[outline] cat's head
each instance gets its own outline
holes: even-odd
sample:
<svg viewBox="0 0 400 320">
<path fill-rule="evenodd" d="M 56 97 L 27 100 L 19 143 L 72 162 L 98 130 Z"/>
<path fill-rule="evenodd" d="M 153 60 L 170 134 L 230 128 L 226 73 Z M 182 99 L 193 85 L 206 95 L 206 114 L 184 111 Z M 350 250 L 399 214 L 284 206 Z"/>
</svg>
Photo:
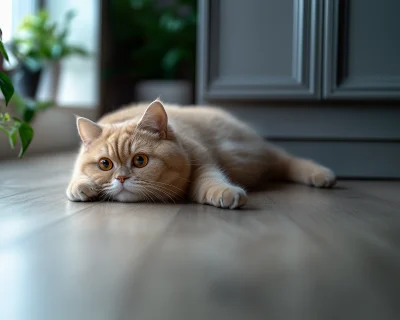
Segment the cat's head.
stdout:
<svg viewBox="0 0 400 320">
<path fill-rule="evenodd" d="M 102 198 L 126 202 L 149 201 L 165 201 L 178 199 L 184 196 L 184 192 L 187 186 L 190 172 L 190 162 L 186 154 L 168 123 L 167 114 L 161 102 L 157 100 L 148 106 L 140 121 L 128 120 L 122 123 L 101 125 L 84 118 L 77 118 L 78 131 L 83 143 L 82 150 L 77 163 L 80 167 L 80 171 L 95 183 L 99 190 Z"/>
</svg>

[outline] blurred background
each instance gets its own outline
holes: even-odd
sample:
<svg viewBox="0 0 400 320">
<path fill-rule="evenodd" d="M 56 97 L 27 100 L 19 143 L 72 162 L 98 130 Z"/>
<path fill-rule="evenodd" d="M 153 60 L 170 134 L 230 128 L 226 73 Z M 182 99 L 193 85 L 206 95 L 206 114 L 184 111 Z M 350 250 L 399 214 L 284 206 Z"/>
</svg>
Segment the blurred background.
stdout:
<svg viewBox="0 0 400 320">
<path fill-rule="evenodd" d="M 10 62 L 0 62 L 0 66 L 10 75 L 17 92 L 9 108 L 34 127 L 35 137 L 28 152 L 33 153 L 75 149 L 78 144 L 73 113 L 95 120 L 101 115 L 128 103 L 152 100 L 159 96 L 166 102 L 186 105 L 195 103 L 216 105 L 231 112 L 250 124 L 266 138 L 296 154 L 313 158 L 333 168 L 341 177 L 360 178 L 399 178 L 400 107 L 400 41 L 398 37 L 400 1 L 396 0 L 353 0 L 349 1 L 333 0 L 197 0 L 1 0 L 0 18 L 3 40 L 10 56 Z M 0 136 L 0 157 L 13 157 L 6 136 Z"/>
</svg>

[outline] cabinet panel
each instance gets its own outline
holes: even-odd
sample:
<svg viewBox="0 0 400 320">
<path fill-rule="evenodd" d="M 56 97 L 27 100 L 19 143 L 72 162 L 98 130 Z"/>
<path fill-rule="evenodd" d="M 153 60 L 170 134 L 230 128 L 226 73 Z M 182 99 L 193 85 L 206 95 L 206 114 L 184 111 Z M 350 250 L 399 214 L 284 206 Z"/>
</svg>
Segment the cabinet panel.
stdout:
<svg viewBox="0 0 400 320">
<path fill-rule="evenodd" d="M 241 0 L 202 0 L 200 4 L 199 47 L 199 67 L 198 72 L 200 100 L 207 99 L 215 100 L 224 99 L 296 99 L 300 98 L 315 99 L 320 98 L 320 55 L 319 44 L 321 43 L 320 20 L 322 13 L 319 0 L 252 0 L 251 3 Z"/>
<path fill-rule="evenodd" d="M 399 16 L 400 0 L 383 0 L 379 1 L 373 0 L 326 0 L 325 13 L 325 23 L 324 46 L 325 50 L 324 73 L 324 96 L 328 98 L 383 99 L 400 99 L 400 40 L 399 36 L 400 24 Z"/>
</svg>

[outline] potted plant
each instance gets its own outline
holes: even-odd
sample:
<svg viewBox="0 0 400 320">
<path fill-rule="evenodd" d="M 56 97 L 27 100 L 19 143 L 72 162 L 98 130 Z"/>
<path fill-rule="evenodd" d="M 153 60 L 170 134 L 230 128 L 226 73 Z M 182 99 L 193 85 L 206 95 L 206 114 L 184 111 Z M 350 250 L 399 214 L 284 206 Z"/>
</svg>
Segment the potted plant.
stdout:
<svg viewBox="0 0 400 320">
<path fill-rule="evenodd" d="M 196 42 L 197 9 L 196 0 L 174 0 L 168 4 L 161 5 L 155 0 L 130 0 L 128 1 L 117 1 L 112 4 L 114 17 L 113 25 L 117 40 L 128 48 L 132 48 L 131 61 L 136 82 L 135 95 L 138 100 L 152 100 L 157 96 L 168 102 L 185 104 L 192 103 L 192 86 L 194 79 Z M 128 28 L 124 22 L 131 21 Z"/>
<path fill-rule="evenodd" d="M 82 48 L 68 43 L 67 39 L 71 22 L 77 13 L 73 9 L 66 13 L 62 26 L 57 25 L 57 23 L 50 21 L 49 13 L 45 10 L 41 10 L 35 15 L 30 15 L 25 17 L 19 27 L 18 31 L 9 44 L 11 51 L 18 61 L 18 65 L 12 72 L 12 77 L 16 91 L 24 97 L 35 98 L 41 75 L 44 67 L 48 65 L 51 79 L 51 99 L 56 100 L 58 89 L 60 66 L 59 61 L 67 56 L 76 55 L 80 55 L 84 56 L 88 53 Z"/>
<path fill-rule="evenodd" d="M 20 159 L 23 156 L 33 138 L 34 132 L 31 126 L 26 122 L 16 117 L 12 117 L 9 113 L 4 110 L 4 106 L 2 106 L 0 101 L 0 131 L 7 135 L 11 148 L 14 149 L 19 138 L 21 145 L 21 149 L 19 155 Z M 0 90 L 4 97 L 5 103 L 4 103 L 6 108 L 14 94 L 14 88 L 12 83 L 8 76 L 3 72 L 0 71 Z M 2 68 L 3 58 L 8 61 L 9 60 L 7 52 L 2 41 L 2 32 L 0 28 L 0 56 L 1 62 L 0 69 Z"/>
</svg>

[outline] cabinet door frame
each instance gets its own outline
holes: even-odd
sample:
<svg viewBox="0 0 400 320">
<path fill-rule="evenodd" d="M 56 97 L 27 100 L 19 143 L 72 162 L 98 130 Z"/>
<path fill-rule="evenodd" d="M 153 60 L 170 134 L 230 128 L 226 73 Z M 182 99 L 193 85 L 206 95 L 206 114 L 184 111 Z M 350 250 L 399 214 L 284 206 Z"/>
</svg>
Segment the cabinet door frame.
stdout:
<svg viewBox="0 0 400 320">
<path fill-rule="evenodd" d="M 377 99 L 400 99 L 400 76 L 373 76 L 357 77 L 346 79 L 348 62 L 345 53 L 348 52 L 348 35 L 347 31 L 349 26 L 349 6 L 350 2 L 347 0 L 325 0 L 324 19 L 324 37 L 323 97 L 326 99 L 354 99 L 359 100 L 364 99 L 368 99 L 372 100 Z"/>
<path fill-rule="evenodd" d="M 240 100 L 285 100 L 301 99 L 316 100 L 320 99 L 322 94 L 321 90 L 322 33 L 323 3 L 319 0 L 293 0 L 294 8 L 294 27 L 292 73 L 291 77 L 271 77 L 267 76 L 260 79 L 255 79 L 248 77 L 222 79 L 218 78 L 218 40 L 216 31 L 212 35 L 210 31 L 218 27 L 218 20 L 220 4 L 220 0 L 199 0 L 199 9 L 198 46 L 197 98 L 198 102 L 210 100 L 227 100 L 231 99 Z"/>
</svg>

